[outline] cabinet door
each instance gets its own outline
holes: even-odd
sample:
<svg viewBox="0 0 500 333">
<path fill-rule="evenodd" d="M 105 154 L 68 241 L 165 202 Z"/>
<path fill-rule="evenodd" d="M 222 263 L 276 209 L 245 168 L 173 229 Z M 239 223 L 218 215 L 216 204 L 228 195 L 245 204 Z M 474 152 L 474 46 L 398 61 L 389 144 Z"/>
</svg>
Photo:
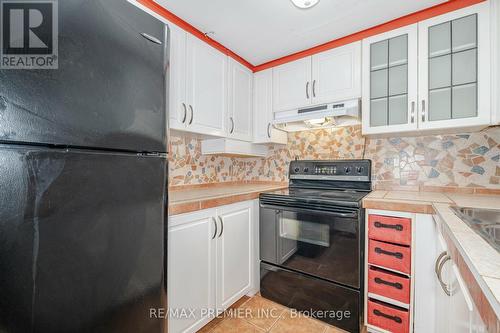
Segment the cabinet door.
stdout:
<svg viewBox="0 0 500 333">
<path fill-rule="evenodd" d="M 491 120 L 490 95 L 490 50 L 489 3 L 485 2 L 424 21 L 419 23 L 419 118 L 419 127 L 423 129 L 462 127 L 489 125 Z"/>
<path fill-rule="evenodd" d="M 286 132 L 276 130 L 272 125 L 273 118 L 272 101 L 272 69 L 254 73 L 253 97 L 254 135 L 254 143 L 272 143 L 287 144 L 287 136 Z"/>
<path fill-rule="evenodd" d="M 416 111 L 417 97 L 417 25 L 414 24 L 363 40 L 363 101 L 362 126 L 364 134 L 374 134 L 413 131 L 417 129 Z"/>
<path fill-rule="evenodd" d="M 187 35 L 187 96 L 189 113 L 187 121 L 187 126 L 189 131 L 201 134 L 220 136 L 226 136 L 225 125 L 227 117 L 227 56 L 217 50 L 206 43 L 191 35 Z"/>
<path fill-rule="evenodd" d="M 168 94 L 169 98 L 169 128 L 174 129 L 181 130 L 185 129 L 188 115 L 188 108 L 186 98 L 186 43 L 187 33 L 175 25 L 169 24 L 170 32 L 170 41 L 169 80 L 169 90 Z"/>
<path fill-rule="evenodd" d="M 453 264 L 450 274 L 449 286 L 451 291 L 451 295 L 449 308 L 450 312 L 449 323 L 449 332 L 456 333 L 471 333 L 472 319 L 474 309 L 472 301 L 467 288 L 460 274 L 457 266 Z"/>
<path fill-rule="evenodd" d="M 290 110 L 310 105 L 312 97 L 311 74 L 311 57 L 301 59 L 273 68 L 273 111 L 281 111 Z"/>
<path fill-rule="evenodd" d="M 218 259 L 217 266 L 217 307 L 218 311 L 222 311 L 226 309 L 249 291 L 251 284 L 251 254 L 252 224 L 253 214 L 251 201 L 249 201 L 222 207 L 217 211 L 220 218 L 220 223 L 217 246 Z"/>
<path fill-rule="evenodd" d="M 215 210 L 206 210 L 198 212 L 171 217 L 169 222 L 168 243 L 168 306 L 173 311 L 185 309 L 195 309 L 195 317 L 174 316 L 168 319 L 169 332 L 195 332 L 210 320 L 205 310 L 215 308 L 215 256 L 216 240 L 211 238 L 215 235 L 216 227 L 214 222 Z"/>
<path fill-rule="evenodd" d="M 252 99 L 253 73 L 248 69 L 231 58 L 229 61 L 229 108 L 229 115 L 227 127 L 229 137 L 245 141 L 252 141 L 253 110 L 252 105 Z"/>
<path fill-rule="evenodd" d="M 450 312 L 449 308 L 450 298 L 444 290 L 437 276 L 434 274 L 433 279 L 435 282 L 434 286 L 435 316 L 435 333 L 454 333 L 449 329 Z M 447 251 L 447 249 L 445 241 L 439 233 L 439 229 L 436 229 L 438 239 L 437 243 L 436 260 L 439 258 L 440 254 Z M 451 263 L 448 261 L 443 265 L 441 273 L 441 281 L 447 285 L 449 285 L 449 279 Z M 425 304 L 420 305 L 425 307 Z"/>
<path fill-rule="evenodd" d="M 324 52 L 312 56 L 312 98 L 313 104 L 317 104 L 334 102 L 361 97 L 361 42 L 357 42 Z"/>
</svg>

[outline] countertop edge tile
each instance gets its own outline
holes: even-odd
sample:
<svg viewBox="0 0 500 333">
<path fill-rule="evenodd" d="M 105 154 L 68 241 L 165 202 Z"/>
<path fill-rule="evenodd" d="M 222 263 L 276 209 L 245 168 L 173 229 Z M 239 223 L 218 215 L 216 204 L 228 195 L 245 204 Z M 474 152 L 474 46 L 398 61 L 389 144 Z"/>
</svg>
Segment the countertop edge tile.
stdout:
<svg viewBox="0 0 500 333">
<path fill-rule="evenodd" d="M 253 184 L 251 183 L 242 183 L 240 184 L 231 182 L 227 184 L 217 184 L 213 186 L 201 186 L 196 188 L 190 187 L 185 190 L 177 189 L 169 192 L 170 201 L 168 206 L 169 216 L 179 215 L 196 211 L 225 205 L 245 201 L 258 199 L 260 193 L 287 188 L 289 184 L 277 183 L 273 182 L 267 183 L 261 182 Z M 189 192 L 190 196 L 186 199 L 176 200 L 171 198 L 183 193 Z M 217 189 L 214 191 L 222 193 L 209 194 L 210 189 Z M 197 189 L 199 190 L 197 195 L 196 193 Z"/>
<path fill-rule="evenodd" d="M 432 202 L 420 201 L 398 200 L 390 199 L 368 198 L 363 199 L 363 208 L 370 209 L 374 209 L 405 212 L 425 214 L 434 214 L 435 212 L 433 207 Z"/>
</svg>

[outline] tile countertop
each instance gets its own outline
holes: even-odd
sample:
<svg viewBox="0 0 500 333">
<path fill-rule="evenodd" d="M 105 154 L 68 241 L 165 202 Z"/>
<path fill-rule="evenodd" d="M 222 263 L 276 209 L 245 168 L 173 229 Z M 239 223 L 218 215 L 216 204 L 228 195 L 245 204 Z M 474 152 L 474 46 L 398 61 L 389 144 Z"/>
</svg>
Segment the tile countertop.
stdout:
<svg viewBox="0 0 500 333">
<path fill-rule="evenodd" d="M 440 228 L 446 238 L 450 239 L 466 265 L 487 301 L 496 315 L 496 325 L 500 325 L 500 254 L 476 233 L 451 210 L 449 206 L 456 205 L 462 207 L 500 209 L 500 195 L 463 194 L 459 193 L 395 191 L 374 191 L 363 200 L 363 208 L 410 212 L 435 215 L 440 224 Z M 479 305 L 480 310 L 485 306 Z M 500 332 L 500 329 L 494 332 Z"/>
<path fill-rule="evenodd" d="M 253 183 L 230 183 L 226 184 L 222 183 L 202 186 L 195 185 L 185 186 L 177 186 L 169 189 L 169 216 L 215 207 L 243 201 L 257 199 L 262 192 L 277 190 L 288 187 L 288 183 L 258 182 Z"/>
</svg>

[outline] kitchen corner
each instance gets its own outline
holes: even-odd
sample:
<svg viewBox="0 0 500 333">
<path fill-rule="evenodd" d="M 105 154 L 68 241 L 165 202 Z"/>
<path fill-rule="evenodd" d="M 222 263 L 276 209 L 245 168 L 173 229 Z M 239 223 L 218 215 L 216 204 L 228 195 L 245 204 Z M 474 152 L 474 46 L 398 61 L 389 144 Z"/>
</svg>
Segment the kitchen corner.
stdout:
<svg viewBox="0 0 500 333">
<path fill-rule="evenodd" d="M 482 194 L 474 193 L 476 190 L 464 188 L 445 192 L 374 191 L 364 199 L 363 206 L 367 209 L 381 209 L 391 211 L 401 211 L 422 214 L 432 214 L 440 232 L 448 247 L 448 251 L 459 270 L 467 285 L 474 303 L 478 306 L 480 315 L 485 323 L 489 332 L 500 332 L 500 281 L 500 254 L 451 210 L 451 206 L 500 210 L 500 194 L 497 190 L 485 191 L 485 189 L 478 191 Z"/>
</svg>

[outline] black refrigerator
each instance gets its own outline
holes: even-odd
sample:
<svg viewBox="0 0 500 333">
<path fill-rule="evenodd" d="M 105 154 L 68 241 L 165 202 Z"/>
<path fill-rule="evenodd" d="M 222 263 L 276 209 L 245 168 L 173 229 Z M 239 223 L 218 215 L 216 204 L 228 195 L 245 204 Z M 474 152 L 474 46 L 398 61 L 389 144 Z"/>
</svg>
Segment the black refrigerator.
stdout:
<svg viewBox="0 0 500 333">
<path fill-rule="evenodd" d="M 0 70 L 0 332 L 162 332 L 167 324 L 152 315 L 152 309 L 166 308 L 166 295 L 167 147 L 167 118 L 168 28 L 161 22 L 124 0 L 59 0 L 58 4 L 59 46 L 59 68 L 52 70 Z"/>
</svg>

